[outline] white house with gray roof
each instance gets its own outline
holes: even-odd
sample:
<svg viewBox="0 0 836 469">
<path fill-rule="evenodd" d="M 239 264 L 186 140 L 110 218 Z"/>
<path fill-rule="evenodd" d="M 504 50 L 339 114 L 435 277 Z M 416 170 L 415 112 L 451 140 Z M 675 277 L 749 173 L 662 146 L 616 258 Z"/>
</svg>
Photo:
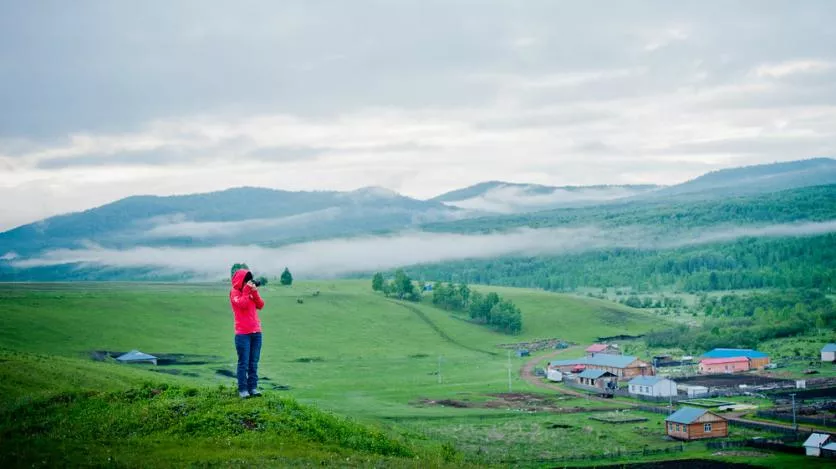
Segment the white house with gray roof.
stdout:
<svg viewBox="0 0 836 469">
<path fill-rule="evenodd" d="M 821 350 L 821 362 L 832 362 L 836 361 L 836 343 L 829 343 L 824 346 Z"/>
<path fill-rule="evenodd" d="M 632 379 L 628 383 L 628 390 L 630 394 L 654 397 L 668 397 L 677 395 L 677 384 L 673 381 L 664 377 L 652 376 L 640 376 Z"/>
</svg>

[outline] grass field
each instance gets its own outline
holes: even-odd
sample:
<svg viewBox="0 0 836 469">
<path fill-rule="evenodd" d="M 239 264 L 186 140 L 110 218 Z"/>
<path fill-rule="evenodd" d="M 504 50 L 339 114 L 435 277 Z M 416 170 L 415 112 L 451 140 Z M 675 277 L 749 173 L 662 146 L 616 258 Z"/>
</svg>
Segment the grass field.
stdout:
<svg viewBox="0 0 836 469">
<path fill-rule="evenodd" d="M 607 302 L 529 290 L 485 287 L 513 300 L 523 310 L 523 332 L 515 337 L 497 333 L 425 304 L 402 304 L 371 292 L 368 281 L 332 281 L 262 289 L 267 306 L 261 315 L 265 335 L 260 374 L 271 398 L 243 404 L 231 398 L 235 357 L 226 287 L 222 285 L 89 283 L 85 284 L 0 284 L 3 326 L 0 330 L 3 452 L 8 459 L 8 444 L 28 463 L 38 456 L 10 435 L 35 435 L 42 451 L 51 444 L 76 459 L 53 460 L 58 463 L 102 463 L 113 452 L 127 453 L 125 445 L 105 438 L 91 451 L 72 437 L 100 425 L 123 431 L 130 422 L 144 430 L 135 432 L 132 449 L 143 449 L 139 456 L 119 460 L 126 466 L 205 464 L 223 464 L 229 457 L 240 465 L 301 465 L 316 461 L 348 466 L 409 465 L 482 464 L 506 459 L 575 452 L 603 452 L 604 447 L 625 447 L 635 444 L 666 448 L 655 414 L 644 430 L 625 425 L 613 434 L 604 423 L 591 421 L 584 412 L 612 405 L 566 397 L 550 403 L 550 410 L 529 411 L 500 394 L 509 391 L 509 360 L 513 393 L 543 394 L 518 377 L 522 361 L 496 345 L 555 337 L 586 346 L 600 336 L 641 333 L 660 325 L 658 317 Z M 192 408 L 198 427 L 218 421 L 224 432 L 203 434 L 180 449 L 171 441 L 181 441 L 188 436 L 153 423 L 183 405 Z M 123 352 L 133 349 L 175 359 L 175 363 L 157 366 L 128 366 L 90 360 L 93 351 Z M 288 423 L 285 412 L 306 414 L 326 430 Z M 24 413 L 37 432 L 30 434 L 19 427 L 21 410 L 46 406 L 50 413 Z M 164 389 L 145 403 L 123 399 L 125 393 L 148 393 L 150 389 Z M 316 455 L 309 460 L 291 448 L 296 442 Z M 573 422 L 575 430 L 545 428 L 550 423 Z M 204 449 L 227 440 L 226 449 Z M 511 452 L 497 453 L 507 442 Z M 338 436 L 356 431 L 358 438 Z M 270 452 L 255 450 L 269 443 Z M 266 433 L 250 434 L 251 426 Z M 217 414 L 208 406 L 217 400 Z M 557 435 L 564 443 L 552 445 Z"/>
</svg>

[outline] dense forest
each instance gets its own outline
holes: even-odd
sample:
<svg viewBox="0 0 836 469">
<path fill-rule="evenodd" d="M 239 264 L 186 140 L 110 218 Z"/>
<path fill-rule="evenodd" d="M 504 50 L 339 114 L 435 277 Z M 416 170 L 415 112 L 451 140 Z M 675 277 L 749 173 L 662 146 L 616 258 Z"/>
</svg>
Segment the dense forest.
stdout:
<svg viewBox="0 0 836 469">
<path fill-rule="evenodd" d="M 789 290 L 747 295 L 728 295 L 718 298 L 704 298 L 700 305 L 707 317 L 701 326 L 681 325 L 647 334 L 645 339 L 649 347 L 672 347 L 681 348 L 691 353 L 699 353 L 717 347 L 756 348 L 761 342 L 771 339 L 782 338 L 836 327 L 836 305 L 821 292 L 810 290 Z"/>
<path fill-rule="evenodd" d="M 448 282 L 488 284 L 539 288 L 552 291 L 568 291 L 580 287 L 613 287 L 628 286 L 639 292 L 668 287 L 691 292 L 717 290 L 768 288 L 817 288 L 826 291 L 836 291 L 836 233 L 821 236 L 797 238 L 743 238 L 733 242 L 708 244 L 665 250 L 646 250 L 621 248 L 555 256 L 513 257 L 486 260 L 476 259 L 410 267 L 410 272 L 416 276 Z"/>
</svg>

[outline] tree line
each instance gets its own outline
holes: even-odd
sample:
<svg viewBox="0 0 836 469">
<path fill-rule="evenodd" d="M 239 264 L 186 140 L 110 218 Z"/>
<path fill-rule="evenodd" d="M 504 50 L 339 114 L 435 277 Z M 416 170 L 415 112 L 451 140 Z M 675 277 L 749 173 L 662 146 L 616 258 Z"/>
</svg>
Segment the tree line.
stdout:
<svg viewBox="0 0 836 469">
<path fill-rule="evenodd" d="M 440 308 L 459 313 L 467 313 L 471 321 L 488 326 L 498 331 L 514 335 L 522 330 L 522 314 L 519 308 L 511 301 L 500 297 L 496 292 L 483 293 L 473 291 L 465 284 L 456 284 L 437 282 L 432 287 L 432 304 Z M 420 284 L 416 287 L 415 283 L 404 271 L 399 269 L 395 273 L 392 279 L 387 280 L 381 272 L 375 273 L 372 279 L 372 291 L 380 291 L 387 297 L 392 296 L 403 300 L 419 302 L 423 297 L 422 293 L 423 288 Z"/>
<path fill-rule="evenodd" d="M 491 292 L 484 294 L 472 291 L 466 284 L 446 284 L 442 282 L 436 282 L 433 287 L 433 304 L 444 309 L 457 312 L 466 312 L 473 322 L 486 325 L 504 333 L 515 334 L 522 330 L 522 315 L 520 309 L 511 301 L 500 297 L 497 293 Z"/>
</svg>

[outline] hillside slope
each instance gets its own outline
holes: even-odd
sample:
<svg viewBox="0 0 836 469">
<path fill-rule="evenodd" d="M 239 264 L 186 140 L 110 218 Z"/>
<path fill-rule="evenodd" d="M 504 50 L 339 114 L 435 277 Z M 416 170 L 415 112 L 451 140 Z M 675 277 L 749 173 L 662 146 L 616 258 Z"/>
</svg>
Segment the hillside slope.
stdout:
<svg viewBox="0 0 836 469">
<path fill-rule="evenodd" d="M 29 395 L 26 399 L 10 400 L 5 392 L 10 386 L 4 384 L 0 414 L 0 466 L 7 468 L 40 466 L 51 467 L 173 467 L 213 465 L 228 467 L 276 466 L 289 467 L 331 466 L 352 467 L 388 466 L 408 467 L 445 466 L 457 457 L 453 451 L 442 452 L 438 446 L 424 443 L 421 448 L 403 439 L 396 439 L 379 429 L 356 423 L 298 403 L 291 398 L 268 393 L 264 398 L 240 401 L 231 387 L 210 388 L 170 384 L 162 380 L 141 382 L 138 378 L 112 391 L 113 386 L 101 387 L 94 383 L 106 383 L 117 367 L 100 364 L 75 363 L 70 359 L 2 352 L 0 356 L 0 383 L 15 383 L 17 395 Z M 57 371 L 56 362 L 71 368 L 85 384 L 68 387 L 59 373 L 52 380 L 32 379 L 32 375 L 43 377 Z"/>
</svg>

